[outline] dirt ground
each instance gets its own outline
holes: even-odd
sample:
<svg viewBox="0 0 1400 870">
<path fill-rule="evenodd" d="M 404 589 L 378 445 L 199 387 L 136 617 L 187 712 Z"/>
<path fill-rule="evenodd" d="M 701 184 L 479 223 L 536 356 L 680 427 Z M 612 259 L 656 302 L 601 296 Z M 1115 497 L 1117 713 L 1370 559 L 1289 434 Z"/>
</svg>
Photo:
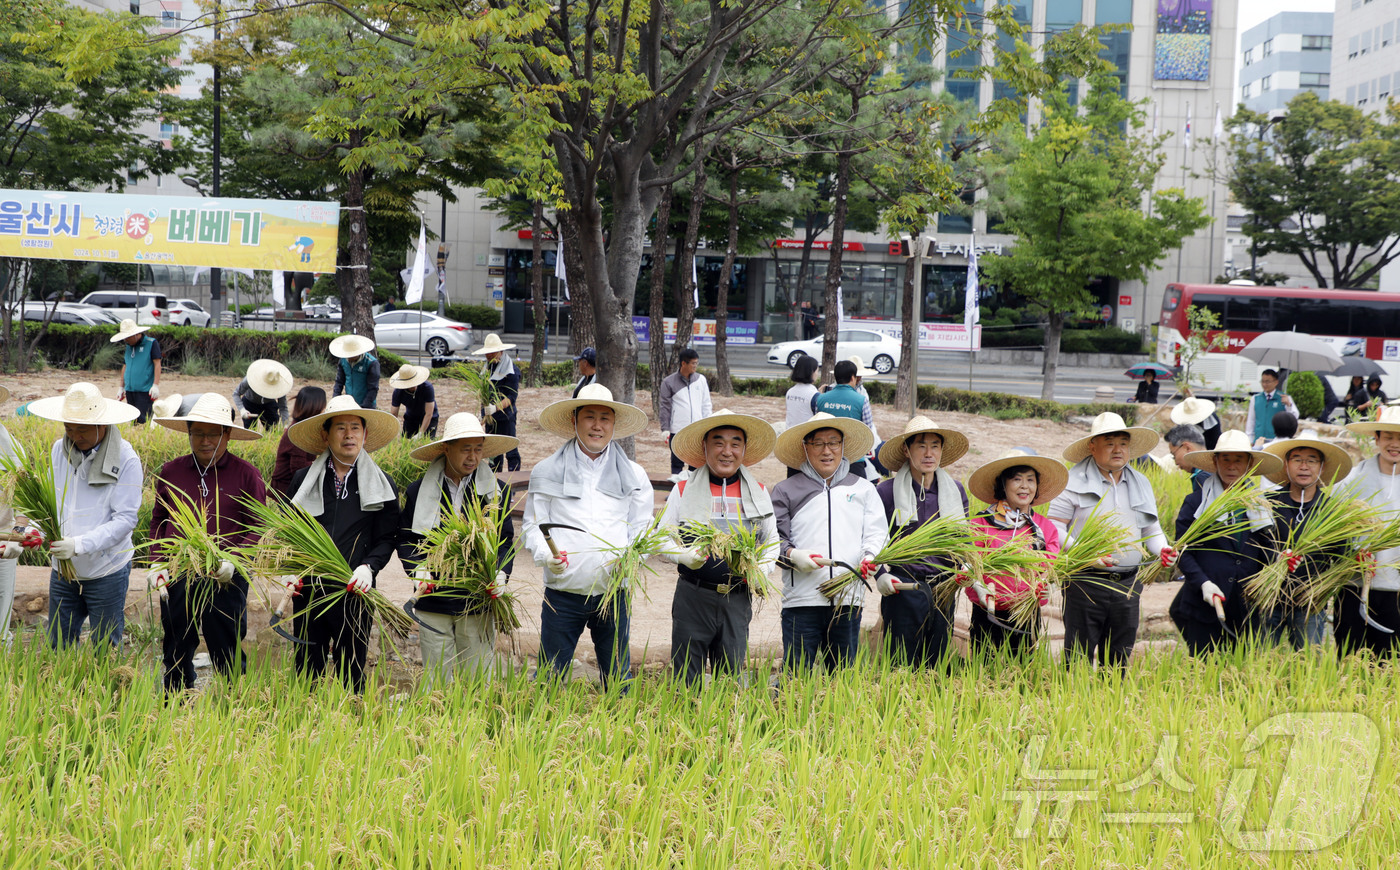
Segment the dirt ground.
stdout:
<svg viewBox="0 0 1400 870">
<path fill-rule="evenodd" d="M 976 467 L 1014 447 L 1032 447 L 1042 454 L 1054 455 L 1087 431 L 1087 426 L 1032 419 L 1005 421 L 959 413 L 932 414 L 937 423 L 966 433 L 972 445 L 968 453 L 948 470 L 961 481 Z M 670 610 L 676 578 L 674 566 L 658 561 L 656 575 L 647 580 L 647 596 L 635 602 L 631 638 L 634 662 L 646 662 L 655 668 L 670 659 Z M 516 560 L 511 585 L 521 596 L 525 628 L 512 639 L 502 638 L 499 648 L 503 655 L 526 656 L 537 650 L 543 571 L 526 558 Z M 73 381 L 88 379 L 114 398 L 120 386 L 115 372 L 88 373 L 48 370 L 3 382 L 14 394 L 0 409 L 0 415 L 11 416 L 17 404 L 60 393 Z M 560 439 L 542 430 L 536 421 L 539 411 L 551 402 L 569 397 L 569 388 L 522 389 L 519 431 L 523 468 L 529 469 L 559 447 Z M 1177 584 L 1165 584 L 1147 589 L 1142 605 L 1143 627 L 1137 653 L 1174 645 L 1175 632 L 1165 615 Z M 14 611 L 22 621 L 35 625 L 47 615 L 47 569 L 19 567 Z M 636 437 L 636 459 L 655 478 L 669 475 L 669 452 L 650 411 L 650 394 L 642 390 L 635 401 L 653 418 L 653 425 Z M 756 657 L 777 658 L 781 649 L 778 602 L 770 602 L 758 607 L 751 628 L 751 650 Z M 714 406 L 778 421 L 786 414 L 781 397 L 714 397 Z M 162 391 L 188 394 L 214 390 L 230 393 L 236 382 L 226 378 L 191 378 L 167 371 L 162 378 Z M 457 381 L 434 380 L 442 418 L 460 411 L 477 410 Z M 404 602 L 411 593 L 412 584 L 396 557 L 380 575 L 377 583 L 393 601 Z M 257 646 L 280 642 L 267 629 L 267 606 L 255 595 L 249 605 L 249 642 Z M 134 571 L 127 605 L 128 619 L 148 621 L 152 612 L 142 571 Z M 906 415 L 886 405 L 874 408 L 876 428 L 883 439 L 901 432 Z M 1057 656 L 1063 631 L 1055 600 L 1047 610 L 1049 643 L 1041 643 Z M 785 478 L 787 469 L 771 457 L 754 467 L 758 477 L 771 487 Z M 873 593 L 866 601 L 862 628 L 873 638 L 879 627 L 879 599 Z M 595 661 L 585 637 L 578 650 L 578 671 L 587 675 Z M 970 603 L 963 599 L 959 605 L 957 635 L 965 640 Z M 387 371 L 380 392 L 380 408 L 388 409 Z M 416 642 L 406 648 L 416 657 Z"/>
</svg>

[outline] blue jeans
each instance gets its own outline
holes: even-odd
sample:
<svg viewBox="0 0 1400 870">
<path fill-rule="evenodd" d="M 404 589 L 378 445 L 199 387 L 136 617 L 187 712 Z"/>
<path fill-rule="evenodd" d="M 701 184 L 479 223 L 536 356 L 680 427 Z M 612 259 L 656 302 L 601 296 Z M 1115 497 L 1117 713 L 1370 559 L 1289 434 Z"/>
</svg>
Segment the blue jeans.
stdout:
<svg viewBox="0 0 1400 870">
<path fill-rule="evenodd" d="M 1280 644 L 1286 640 L 1295 651 L 1303 649 L 1305 645 L 1319 645 L 1324 642 L 1325 636 L 1326 617 L 1324 613 L 1309 614 L 1303 610 L 1282 607 L 1278 607 L 1263 615 L 1260 621 L 1262 636 L 1271 643 Z"/>
<path fill-rule="evenodd" d="M 105 641 L 119 648 L 124 628 L 124 608 L 128 589 L 131 566 L 129 561 L 116 571 L 99 578 L 70 581 L 62 579 L 56 571 L 51 571 L 49 597 L 49 634 L 52 647 L 72 645 L 78 643 L 85 618 L 90 622 L 91 640 L 95 644 Z"/>
<path fill-rule="evenodd" d="M 819 657 L 830 672 L 852 663 L 858 648 L 861 616 L 860 607 L 810 606 L 784 608 L 781 613 L 781 621 L 785 668 L 790 670 L 813 668 Z"/>
<path fill-rule="evenodd" d="M 586 596 L 546 587 L 541 613 L 539 658 L 541 668 L 548 666 L 556 675 L 568 677 L 579 638 L 586 627 L 590 632 L 605 688 L 614 677 L 630 678 L 630 618 L 626 591 L 619 596 L 615 607 L 609 610 L 602 609 L 602 595 Z"/>
</svg>

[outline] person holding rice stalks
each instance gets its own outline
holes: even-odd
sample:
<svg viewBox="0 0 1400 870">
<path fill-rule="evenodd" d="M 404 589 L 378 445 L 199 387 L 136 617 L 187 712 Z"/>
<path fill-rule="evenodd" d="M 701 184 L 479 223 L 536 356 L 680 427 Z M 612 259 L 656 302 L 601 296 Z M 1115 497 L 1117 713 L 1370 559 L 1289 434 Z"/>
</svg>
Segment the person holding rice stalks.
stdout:
<svg viewBox="0 0 1400 870">
<path fill-rule="evenodd" d="M 819 412 L 805 422 L 788 428 L 777 439 L 775 454 L 784 465 L 802 472 L 775 485 L 772 498 L 780 545 L 779 564 L 783 571 L 783 604 L 781 618 L 785 667 L 790 670 L 812 668 L 820 661 L 830 670 L 851 664 L 857 651 L 866 578 L 877 574 L 873 558 L 885 545 L 889 537 L 880 497 L 871 482 L 851 472 L 852 461 L 862 459 L 874 443 L 873 433 L 858 419 Z M 821 584 L 847 572 L 831 563 L 837 559 L 861 571 L 861 582 L 850 584 L 832 600 L 822 594 Z"/>
<path fill-rule="evenodd" d="M 1047 564 L 1060 550 L 1060 534 L 1052 521 L 1034 512 L 1033 507 L 1050 502 L 1064 490 L 1068 480 L 1067 468 L 1057 460 L 1014 449 L 976 469 L 968 478 L 967 489 L 989 507 L 972 519 L 972 529 L 981 536 L 982 546 L 1000 549 L 1018 538 L 1029 541 L 1031 549 L 1045 554 Z M 968 643 L 973 652 L 1003 648 L 1020 654 L 1034 649 L 1039 635 L 1039 609 L 1047 603 L 1043 578 L 1005 574 L 987 578 L 986 591 L 970 586 L 966 591 L 973 604 Z M 1031 613 L 1024 626 L 1025 633 L 1010 631 L 1003 627 L 1019 623 L 1014 611 L 1022 609 Z"/>
<path fill-rule="evenodd" d="M 1075 441 L 1064 450 L 1063 457 L 1072 463 L 1065 490 L 1051 501 L 1047 513 L 1060 534 L 1063 549 L 1070 549 L 1076 535 L 1092 515 L 1105 517 L 1110 524 L 1128 532 L 1128 542 L 1115 553 L 1103 555 L 1096 566 L 1067 581 L 1064 588 L 1065 658 L 1067 665 L 1081 655 L 1096 656 L 1100 666 L 1112 665 L 1125 668 L 1138 632 L 1142 585 L 1136 577 L 1144 555 L 1136 542 L 1142 541 L 1149 553 L 1167 567 L 1175 565 L 1176 553 L 1168 544 L 1159 521 L 1154 493 L 1148 479 L 1128 463 L 1150 452 L 1158 443 L 1158 433 L 1144 427 L 1129 427 L 1117 413 L 1105 412 L 1092 421 L 1089 435 Z"/>
<path fill-rule="evenodd" d="M 1214 449 L 1199 449 L 1185 454 L 1178 462 L 1205 473 L 1200 484 L 1183 500 L 1176 518 L 1176 539 L 1181 555 L 1178 565 L 1184 581 L 1169 608 L 1169 615 L 1180 631 L 1190 654 L 1197 656 L 1231 646 L 1247 634 L 1251 615 L 1243 583 L 1262 567 L 1249 532 L 1272 524 L 1272 513 L 1259 488 L 1259 476 L 1276 474 L 1284 468 L 1281 460 L 1269 452 L 1253 449 L 1248 436 L 1242 430 L 1228 430 L 1222 434 Z M 1253 494 L 1254 506 L 1246 506 L 1233 496 L 1243 496 Z M 1224 502 L 1241 504 L 1222 513 Z"/>
<path fill-rule="evenodd" d="M 1257 615 L 1261 636 L 1277 645 L 1286 639 L 1295 651 L 1324 642 L 1327 615 L 1320 611 L 1312 612 L 1296 600 L 1301 587 L 1344 554 L 1342 543 L 1356 529 L 1338 529 L 1334 545 L 1322 547 L 1318 552 L 1295 553 L 1300 538 L 1324 531 L 1316 526 L 1315 517 L 1331 514 L 1326 507 L 1331 498 L 1323 487 L 1346 476 L 1351 471 L 1352 461 L 1341 447 L 1322 440 L 1310 429 L 1298 437 L 1268 445 L 1265 450 L 1281 460 L 1283 468 L 1265 477 L 1282 488 L 1267 495 L 1273 511 L 1273 523 L 1253 535 L 1253 539 L 1263 552 L 1261 561 L 1278 561 L 1288 569 L 1281 577 L 1282 587 L 1273 606 L 1262 607 Z"/>
<path fill-rule="evenodd" d="M 401 524 L 398 494 L 393 484 L 370 455 L 398 437 L 399 422 L 388 412 L 361 407 L 350 394 L 332 397 L 322 412 L 294 424 L 287 432 L 293 444 L 317 456 L 310 466 L 296 471 L 290 484 L 291 502 L 313 517 L 326 531 L 353 572 L 346 589 L 355 594 L 330 596 L 321 577 L 298 577 L 294 625 L 297 635 L 311 644 L 296 646 L 297 671 L 318 677 L 332 657 L 343 681 L 356 693 L 363 692 L 372 612 L 356 597 L 374 587 L 377 575 L 393 556 Z"/>
<path fill-rule="evenodd" d="M 157 560 L 146 575 L 149 587 L 162 591 L 161 609 L 164 685 L 167 693 L 193 688 L 197 672 L 192 661 L 202 633 L 216 671 L 227 676 L 241 675 L 247 668 L 239 647 L 245 633 L 248 580 L 224 551 L 257 543 L 256 520 L 244 500 L 266 501 L 266 487 L 259 469 L 228 452 L 229 441 L 255 441 L 263 437 L 237 422 L 232 404 L 218 393 L 204 393 L 187 415 L 155 418 L 159 425 L 188 435 L 191 453 L 166 462 L 158 472 L 149 537 Z M 180 507 L 193 508 L 206 525 L 203 530 L 181 528 Z M 176 538 L 187 538 L 185 546 L 201 547 L 205 552 L 166 563 L 171 551 L 181 549 Z M 200 562 L 217 566 L 213 576 L 200 576 L 182 569 Z"/>
<path fill-rule="evenodd" d="M 1364 647 L 1379 655 L 1395 655 L 1400 648 L 1400 547 L 1375 551 L 1361 567 L 1370 577 L 1358 576 L 1357 581 L 1342 590 L 1337 599 L 1335 633 L 1339 657 Z M 1386 520 L 1400 519 L 1400 429 L 1400 406 L 1385 406 L 1376 420 L 1347 424 L 1346 429 L 1361 436 L 1371 435 L 1374 439 L 1376 454 L 1356 465 L 1343 482 L 1341 489 L 1347 496 L 1361 499 L 1378 509 Z M 1368 624 L 1361 615 L 1363 605 L 1377 623 L 1391 629 L 1393 633 L 1387 633 Z"/>
<path fill-rule="evenodd" d="M 517 447 L 517 438 L 485 433 L 476 414 L 458 413 L 447 418 L 441 439 L 419 447 L 410 454 L 416 460 L 430 462 L 423 477 L 407 487 L 397 551 L 406 571 L 415 578 L 416 613 L 427 628 L 419 631 L 420 648 L 428 683 L 451 682 L 456 672 L 489 673 L 494 657 L 496 626 L 487 598 L 467 591 L 452 578 L 436 577 L 424 563 L 424 537 L 439 526 L 444 516 L 462 515 L 468 501 L 484 508 L 487 521 L 500 520 L 486 533 L 500 536 L 489 566 L 472 566 L 490 572 L 485 595 L 494 598 L 504 589 L 512 568 L 514 549 L 514 526 L 510 517 L 511 489 L 496 478 L 485 460 Z"/>
<path fill-rule="evenodd" d="M 960 432 L 939 426 L 926 416 L 915 416 L 907 422 L 902 433 L 884 443 L 878 455 L 879 463 L 894 473 L 894 477 L 875 486 L 886 524 L 895 538 L 940 517 L 968 517 L 968 497 L 962 486 L 944 468 L 966 455 L 969 440 Z M 940 662 L 947 650 L 951 635 L 956 596 L 936 594 L 932 584 L 958 567 L 939 555 L 923 561 L 891 566 L 877 573 L 875 583 L 880 599 L 886 649 L 897 663 L 928 668 Z M 903 590 L 895 588 L 897 582 L 906 586 Z"/>
<path fill-rule="evenodd" d="M 0 544 L 0 639 L 8 649 L 13 637 L 10 625 L 15 589 L 18 560 L 24 548 L 18 541 L 7 541 Z M 17 463 L 21 461 L 21 452 L 6 428 L 0 424 L 0 463 Z M 30 533 L 26 527 L 15 524 L 15 516 L 12 504 L 0 502 L 0 530 L 12 530 L 17 533 L 30 534 L 30 540 L 37 542 L 38 536 Z M 8 400 L 11 394 L 8 388 L 0 386 L 0 405 Z"/>
<path fill-rule="evenodd" d="M 753 595 L 766 596 L 767 578 L 777 560 L 778 535 L 773 504 L 767 489 L 748 469 L 772 453 L 776 436 L 772 425 L 756 417 L 723 410 L 682 427 L 672 438 L 670 447 L 682 463 L 697 469 L 670 491 L 658 525 L 672 528 L 683 549 L 664 555 L 679 566 L 672 612 L 672 671 L 692 688 L 699 683 L 708 659 L 715 674 L 739 675 L 746 659 Z M 751 534 L 759 548 L 756 553 L 744 545 Z"/>
<path fill-rule="evenodd" d="M 481 413 L 485 428 L 495 434 L 508 437 L 516 437 L 518 392 L 520 383 L 519 371 L 507 351 L 516 348 L 514 344 L 503 343 L 497 334 L 492 333 L 487 335 L 482 346 L 469 351 L 470 356 L 485 356 L 484 374 L 494 389 L 495 402 L 482 406 Z M 495 470 L 518 471 L 522 465 L 519 450 L 511 447 L 503 456 L 492 458 L 490 465 Z"/>
<path fill-rule="evenodd" d="M 523 516 L 524 544 L 536 563 L 545 568 L 545 589 L 540 622 L 539 665 L 567 679 L 579 638 L 586 627 L 590 631 L 604 685 L 631 675 L 628 587 L 636 578 L 620 578 L 624 586 L 619 594 L 610 594 L 610 569 L 616 553 L 647 533 L 652 525 L 653 491 L 645 471 L 611 442 L 642 432 L 648 419 L 640 408 L 614 400 L 608 388 L 596 383 L 581 388 L 578 397 L 552 403 L 539 414 L 540 427 L 567 440 L 558 450 L 533 468 Z"/>
<path fill-rule="evenodd" d="M 143 471 L 137 454 L 116 427 L 135 420 L 139 411 L 133 406 L 104 398 L 94 384 L 80 382 L 70 385 L 62 396 L 36 400 L 27 407 L 32 415 L 64 423 L 64 436 L 51 447 L 51 474 L 43 495 L 47 517 L 34 516 L 35 510 L 26 510 L 26 519 L 42 529 L 46 524 L 49 549 L 53 562 L 49 592 L 49 636 L 53 647 L 77 643 L 85 619 L 90 623 L 92 642 L 120 646 L 124 628 L 124 611 L 132 560 L 134 532 L 142 499 Z"/>
</svg>

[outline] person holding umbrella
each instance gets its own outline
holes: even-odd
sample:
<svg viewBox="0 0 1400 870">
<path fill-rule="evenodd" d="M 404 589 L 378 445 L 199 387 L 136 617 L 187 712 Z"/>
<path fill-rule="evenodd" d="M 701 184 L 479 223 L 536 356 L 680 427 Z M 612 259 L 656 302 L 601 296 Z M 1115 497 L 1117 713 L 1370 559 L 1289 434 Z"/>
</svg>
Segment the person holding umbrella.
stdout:
<svg viewBox="0 0 1400 870">
<path fill-rule="evenodd" d="M 1138 383 L 1134 398 L 1130 401 L 1140 403 L 1157 404 L 1160 386 L 1156 379 L 1158 374 L 1152 369 L 1145 369 L 1143 373 L 1143 379 Z"/>
<path fill-rule="evenodd" d="M 514 349 L 516 345 L 503 343 L 497 334 L 491 333 L 486 336 L 483 346 L 469 351 L 470 356 L 484 356 L 486 360 L 486 372 L 499 397 L 497 404 L 484 406 L 481 410 L 484 428 L 495 434 L 512 438 L 516 437 L 518 392 L 520 381 L 519 371 L 507 351 Z M 507 471 L 518 471 L 521 466 L 521 458 L 518 447 L 513 447 L 502 456 L 491 458 L 491 467 L 497 472 L 504 466 Z"/>
<path fill-rule="evenodd" d="M 1382 378 L 1376 375 L 1371 375 L 1366 381 L 1364 389 L 1355 396 L 1356 403 L 1355 408 L 1358 412 L 1375 414 L 1380 406 L 1386 404 L 1388 399 L 1385 393 L 1381 388 L 1382 384 Z"/>
</svg>

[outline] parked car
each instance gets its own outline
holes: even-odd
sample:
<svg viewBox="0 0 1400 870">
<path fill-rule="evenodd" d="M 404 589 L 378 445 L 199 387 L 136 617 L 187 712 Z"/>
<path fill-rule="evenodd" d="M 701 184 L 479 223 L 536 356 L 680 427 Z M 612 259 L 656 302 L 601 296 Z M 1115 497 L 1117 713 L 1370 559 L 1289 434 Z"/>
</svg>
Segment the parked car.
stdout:
<svg viewBox="0 0 1400 870">
<path fill-rule="evenodd" d="M 211 315 L 197 303 L 189 299 L 175 299 L 170 302 L 168 313 L 168 322 L 172 325 L 181 325 L 207 327 L 211 319 Z"/>
<path fill-rule="evenodd" d="M 339 301 L 326 300 L 326 302 L 310 304 L 305 307 L 306 315 L 311 318 L 340 320 L 341 316 L 341 307 Z"/>
<path fill-rule="evenodd" d="M 392 350 L 421 350 L 434 357 L 443 356 L 466 349 L 470 342 L 470 326 L 432 313 L 407 310 L 396 310 L 375 316 L 375 341 L 377 345 Z"/>
<path fill-rule="evenodd" d="M 51 303 L 28 301 L 15 306 L 15 313 L 25 321 L 42 322 L 48 315 L 48 308 L 54 307 L 54 311 L 49 323 L 90 326 L 115 324 L 119 321 L 108 312 L 97 307 L 74 303 L 59 303 L 56 307 Z"/>
<path fill-rule="evenodd" d="M 901 358 L 901 346 L 899 341 L 886 335 L 869 330 L 843 329 L 837 333 L 837 359 L 842 360 L 857 355 L 880 374 L 887 374 L 897 367 Z M 810 340 L 782 342 L 772 346 L 769 351 L 767 360 L 770 364 L 783 365 L 792 368 L 803 355 L 821 359 L 824 339 L 818 338 Z"/>
<path fill-rule="evenodd" d="M 101 290 L 90 293 L 81 300 L 82 303 L 98 307 L 108 312 L 119 321 L 123 319 L 133 319 L 140 325 L 161 325 L 170 323 L 167 313 L 168 301 L 166 296 L 145 291 L 113 291 Z"/>
</svg>

